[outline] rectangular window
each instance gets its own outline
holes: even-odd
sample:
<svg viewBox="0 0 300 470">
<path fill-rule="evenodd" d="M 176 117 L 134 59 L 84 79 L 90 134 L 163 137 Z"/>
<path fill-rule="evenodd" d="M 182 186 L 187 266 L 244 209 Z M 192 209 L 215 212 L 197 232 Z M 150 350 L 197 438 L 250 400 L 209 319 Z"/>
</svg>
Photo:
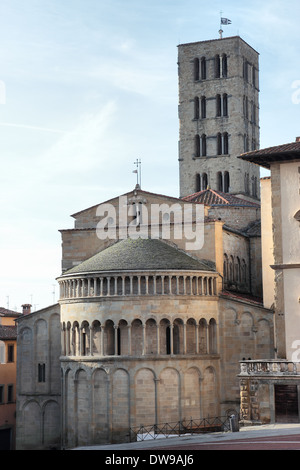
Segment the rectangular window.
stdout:
<svg viewBox="0 0 300 470">
<path fill-rule="evenodd" d="M 44 363 L 40 363 L 39 365 L 38 363 L 38 382 L 40 383 L 44 383 L 46 381 L 45 378 L 45 365 Z"/>
<path fill-rule="evenodd" d="M 4 385 L 0 385 L 0 404 L 3 404 L 4 402 Z"/>
<path fill-rule="evenodd" d="M 13 398 L 13 385 L 8 385 L 8 392 L 7 399 L 7 403 L 12 403 L 14 401 Z"/>
<path fill-rule="evenodd" d="M 8 345 L 8 362 L 14 362 L 14 345 Z"/>
</svg>

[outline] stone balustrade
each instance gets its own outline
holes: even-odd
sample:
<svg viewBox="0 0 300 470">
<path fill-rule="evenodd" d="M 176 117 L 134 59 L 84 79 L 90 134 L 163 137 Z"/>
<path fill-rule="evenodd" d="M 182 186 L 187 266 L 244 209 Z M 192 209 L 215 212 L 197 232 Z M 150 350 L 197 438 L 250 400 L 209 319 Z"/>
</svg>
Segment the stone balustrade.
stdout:
<svg viewBox="0 0 300 470">
<path fill-rule="evenodd" d="M 240 361 L 240 372 L 239 376 L 260 376 L 264 375 L 271 376 L 300 375 L 300 362 L 295 362 L 289 361 L 285 359 L 277 359 L 271 360 L 265 359 L 267 360 L 256 360 Z"/>
<path fill-rule="evenodd" d="M 204 296 L 212 296 L 217 295 L 217 274 L 209 272 L 189 272 L 185 274 L 178 274 L 178 272 L 156 272 L 154 273 L 150 272 L 146 274 L 137 272 L 127 273 L 90 273 L 83 276 L 74 275 L 70 276 L 61 276 L 58 280 L 60 287 L 60 300 L 97 297 L 133 296 L 144 295 L 181 295 Z"/>
</svg>

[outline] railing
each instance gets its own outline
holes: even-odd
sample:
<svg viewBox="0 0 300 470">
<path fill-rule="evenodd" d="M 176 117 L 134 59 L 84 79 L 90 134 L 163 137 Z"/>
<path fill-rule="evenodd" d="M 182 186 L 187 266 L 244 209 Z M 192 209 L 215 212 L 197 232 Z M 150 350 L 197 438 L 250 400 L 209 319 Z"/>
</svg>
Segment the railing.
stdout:
<svg viewBox="0 0 300 470">
<path fill-rule="evenodd" d="M 240 361 L 240 376 L 255 375 L 272 375 L 279 376 L 300 375 L 300 363 L 296 362 L 289 361 L 284 359 L 277 359 L 273 360 L 256 360 Z"/>
<path fill-rule="evenodd" d="M 197 419 L 183 420 L 174 422 L 150 425 L 130 428 L 129 435 L 130 442 L 142 441 L 150 439 L 156 439 L 164 437 L 166 438 L 176 436 L 180 436 L 188 434 L 190 435 L 204 433 L 218 432 L 231 431 L 232 429 L 232 422 L 231 424 L 232 417 L 227 416 L 225 417 L 218 417 Z"/>
</svg>

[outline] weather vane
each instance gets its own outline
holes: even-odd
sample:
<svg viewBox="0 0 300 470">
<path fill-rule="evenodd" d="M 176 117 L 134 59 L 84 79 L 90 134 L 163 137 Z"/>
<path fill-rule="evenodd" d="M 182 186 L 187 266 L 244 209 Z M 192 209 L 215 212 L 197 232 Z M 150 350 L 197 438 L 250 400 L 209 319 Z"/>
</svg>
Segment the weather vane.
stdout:
<svg viewBox="0 0 300 470">
<path fill-rule="evenodd" d="M 138 159 L 134 162 L 134 166 L 135 164 L 137 168 L 132 172 L 135 173 L 137 176 L 137 185 L 139 185 L 141 189 L 141 161 L 142 160 Z"/>
<path fill-rule="evenodd" d="M 231 24 L 231 20 L 227 18 L 222 17 L 222 13 L 224 12 L 220 11 L 220 30 L 219 28 L 220 39 L 222 39 L 223 29 L 222 30 L 222 25 L 229 25 Z"/>
</svg>

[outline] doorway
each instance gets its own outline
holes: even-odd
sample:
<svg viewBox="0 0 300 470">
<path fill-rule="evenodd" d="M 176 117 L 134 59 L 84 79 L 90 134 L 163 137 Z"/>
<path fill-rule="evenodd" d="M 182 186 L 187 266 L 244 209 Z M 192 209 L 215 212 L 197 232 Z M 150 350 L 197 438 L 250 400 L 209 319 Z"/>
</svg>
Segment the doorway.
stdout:
<svg viewBox="0 0 300 470">
<path fill-rule="evenodd" d="M 286 423 L 299 422 L 298 396 L 298 392 L 297 385 L 281 385 L 277 384 L 274 386 L 275 390 L 275 421 L 279 423 Z"/>
<path fill-rule="evenodd" d="M 0 430 L 0 450 L 10 450 L 11 448 L 11 429 L 4 429 Z"/>
</svg>

